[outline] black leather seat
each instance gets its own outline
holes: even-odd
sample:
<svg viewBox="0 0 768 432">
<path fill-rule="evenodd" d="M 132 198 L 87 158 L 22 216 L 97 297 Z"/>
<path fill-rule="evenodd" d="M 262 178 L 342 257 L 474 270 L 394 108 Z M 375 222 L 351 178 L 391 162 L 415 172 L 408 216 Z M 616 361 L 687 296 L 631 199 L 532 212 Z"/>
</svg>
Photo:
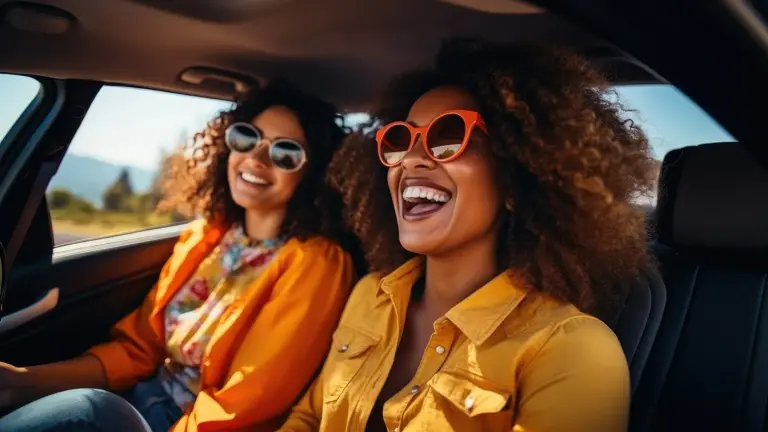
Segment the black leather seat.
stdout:
<svg viewBox="0 0 768 432">
<path fill-rule="evenodd" d="M 667 302 L 660 328 L 638 388 L 633 397 L 630 431 L 767 431 L 768 425 L 768 170 L 760 166 L 735 142 L 685 148 L 668 153 L 663 163 L 657 214 L 658 243 L 655 247 L 667 292 Z"/>
<path fill-rule="evenodd" d="M 666 292 L 663 282 L 655 269 L 649 269 L 642 280 L 635 283 L 631 288 L 623 308 L 617 320 L 610 324 L 619 339 L 627 359 L 630 371 L 632 394 L 636 391 L 644 370 L 660 325 L 666 301 Z"/>
</svg>

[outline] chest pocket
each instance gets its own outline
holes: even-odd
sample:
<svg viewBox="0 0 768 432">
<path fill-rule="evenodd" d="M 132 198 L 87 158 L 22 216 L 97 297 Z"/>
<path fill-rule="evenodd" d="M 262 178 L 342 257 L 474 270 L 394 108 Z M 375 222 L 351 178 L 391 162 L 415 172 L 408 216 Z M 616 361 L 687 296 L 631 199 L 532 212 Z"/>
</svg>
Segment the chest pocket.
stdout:
<svg viewBox="0 0 768 432">
<path fill-rule="evenodd" d="M 502 391 L 490 390 L 491 384 L 479 377 L 465 376 L 447 372 L 437 372 L 430 381 L 430 388 L 438 395 L 435 399 L 441 399 L 453 408 L 468 417 L 472 417 L 489 414 L 498 414 L 511 419 L 512 413 L 510 407 L 514 401 L 511 393 Z"/>
<path fill-rule="evenodd" d="M 340 326 L 333 335 L 333 343 L 329 356 L 328 369 L 324 371 L 325 379 L 325 392 L 324 401 L 329 402 L 334 402 L 338 400 L 358 373 L 374 348 L 379 343 L 380 339 L 347 326 Z"/>
</svg>

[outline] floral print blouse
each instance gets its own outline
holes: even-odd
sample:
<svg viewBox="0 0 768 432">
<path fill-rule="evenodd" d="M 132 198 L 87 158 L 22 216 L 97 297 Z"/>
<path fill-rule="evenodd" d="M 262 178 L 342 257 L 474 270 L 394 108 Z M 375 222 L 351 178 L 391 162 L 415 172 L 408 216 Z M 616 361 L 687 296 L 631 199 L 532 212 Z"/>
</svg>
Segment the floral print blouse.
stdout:
<svg viewBox="0 0 768 432">
<path fill-rule="evenodd" d="M 160 371 L 159 378 L 164 389 L 183 410 L 193 403 L 200 389 L 200 367 L 205 350 L 223 313 L 261 273 L 274 257 L 286 239 L 279 238 L 255 243 L 248 238 L 240 224 L 235 224 L 225 235 L 220 243 L 201 264 L 195 273 L 171 300 L 165 311 L 165 328 L 167 359 Z"/>
</svg>

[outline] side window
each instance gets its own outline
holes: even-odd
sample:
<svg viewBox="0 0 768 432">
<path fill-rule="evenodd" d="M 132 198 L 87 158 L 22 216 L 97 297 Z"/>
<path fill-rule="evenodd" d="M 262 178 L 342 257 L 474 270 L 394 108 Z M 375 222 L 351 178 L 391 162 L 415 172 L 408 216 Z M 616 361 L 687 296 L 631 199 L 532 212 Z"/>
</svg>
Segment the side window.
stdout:
<svg viewBox="0 0 768 432">
<path fill-rule="evenodd" d="M 173 211 L 158 211 L 157 205 L 162 199 L 162 181 L 164 170 L 182 153 L 175 151 L 220 112 L 231 107 L 231 102 L 189 96 L 150 90 L 116 86 L 102 88 L 92 104 L 47 191 L 55 241 L 57 245 L 98 237 L 135 231 L 183 221 L 184 217 Z"/>
<path fill-rule="evenodd" d="M 38 81 L 30 77 L 5 74 L 0 74 L 0 95 L 2 95 L 2 103 L 0 103 L 0 142 L 4 138 L 17 121 L 23 112 L 34 99 L 40 90 L 40 85 Z"/>
<path fill-rule="evenodd" d="M 619 100 L 626 109 L 634 110 L 627 115 L 645 131 L 660 169 L 664 157 L 669 151 L 683 147 L 709 143 L 726 142 L 736 142 L 734 138 L 703 110 L 674 86 L 654 84 L 655 85 L 624 85 L 615 87 Z M 644 204 L 655 204 L 656 196 L 639 201 Z"/>
</svg>

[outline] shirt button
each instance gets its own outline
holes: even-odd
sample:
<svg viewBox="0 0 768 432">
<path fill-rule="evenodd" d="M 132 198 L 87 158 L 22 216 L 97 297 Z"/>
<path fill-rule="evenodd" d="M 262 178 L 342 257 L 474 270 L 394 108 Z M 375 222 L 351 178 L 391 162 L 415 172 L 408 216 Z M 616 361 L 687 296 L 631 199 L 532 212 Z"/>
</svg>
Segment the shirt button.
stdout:
<svg viewBox="0 0 768 432">
<path fill-rule="evenodd" d="M 411 388 L 410 392 L 413 394 L 419 393 L 420 387 L 419 385 L 415 385 Z"/>
<path fill-rule="evenodd" d="M 441 355 L 445 353 L 445 348 L 442 346 L 437 346 L 435 349 L 437 353 L 437 354 Z"/>
<path fill-rule="evenodd" d="M 344 344 L 340 346 L 338 350 L 339 353 L 344 353 L 348 351 L 349 347 L 349 345 L 348 344 Z"/>
<path fill-rule="evenodd" d="M 470 395 L 471 396 L 467 396 L 464 402 L 464 405 L 467 410 L 471 410 L 473 408 L 475 401 L 475 400 L 474 396 Z"/>
</svg>

